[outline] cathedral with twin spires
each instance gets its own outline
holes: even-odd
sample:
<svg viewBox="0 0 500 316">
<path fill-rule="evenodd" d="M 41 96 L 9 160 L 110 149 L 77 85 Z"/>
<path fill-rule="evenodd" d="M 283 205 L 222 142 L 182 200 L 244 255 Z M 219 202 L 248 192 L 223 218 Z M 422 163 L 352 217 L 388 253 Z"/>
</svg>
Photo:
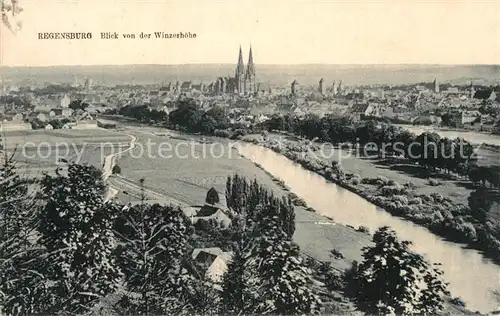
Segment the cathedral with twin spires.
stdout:
<svg viewBox="0 0 500 316">
<path fill-rule="evenodd" d="M 235 71 L 235 77 L 219 77 L 216 81 L 214 85 L 214 91 L 218 94 L 232 93 L 242 95 L 251 95 L 255 94 L 256 90 L 256 75 L 252 52 L 252 48 L 250 46 L 248 62 L 246 69 L 243 60 L 243 56 L 241 47 L 240 47 L 237 65 Z"/>
</svg>

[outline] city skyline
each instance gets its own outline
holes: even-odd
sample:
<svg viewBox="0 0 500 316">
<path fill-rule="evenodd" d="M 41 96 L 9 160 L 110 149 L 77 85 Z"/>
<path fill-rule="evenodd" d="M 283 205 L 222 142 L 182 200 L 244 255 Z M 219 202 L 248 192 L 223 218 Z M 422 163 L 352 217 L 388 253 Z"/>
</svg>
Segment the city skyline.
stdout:
<svg viewBox="0 0 500 316">
<path fill-rule="evenodd" d="M 260 65 L 291 65 L 314 64 L 353 65 L 413 65 L 417 64 L 448 65 L 500 64 L 500 43 L 493 39 L 498 38 L 500 3 L 463 1 L 459 2 L 447 1 L 433 3 L 409 1 L 321 2 L 286 1 L 265 2 L 261 0 L 236 2 L 228 1 L 206 2 L 196 1 L 158 1 L 150 2 L 110 1 L 98 2 L 91 0 L 66 2 L 52 1 L 20 1 L 23 11 L 19 16 L 23 25 L 16 37 L 3 26 L 0 33 L 2 48 L 0 63 L 5 66 L 133 65 L 234 64 L 234 49 L 240 46 L 246 51 L 252 45 L 256 63 Z M 100 32 L 137 33 L 163 32 L 190 32 L 198 34 L 195 39 L 132 39 L 99 40 Z M 37 32 L 93 32 L 93 40 L 37 40 Z"/>
</svg>

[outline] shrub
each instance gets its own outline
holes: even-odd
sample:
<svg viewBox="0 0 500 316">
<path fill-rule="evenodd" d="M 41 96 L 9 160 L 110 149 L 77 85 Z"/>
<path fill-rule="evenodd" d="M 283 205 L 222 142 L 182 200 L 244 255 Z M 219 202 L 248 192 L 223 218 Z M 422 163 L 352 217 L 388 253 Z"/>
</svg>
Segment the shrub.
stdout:
<svg viewBox="0 0 500 316">
<path fill-rule="evenodd" d="M 440 184 L 440 182 L 434 179 L 429 179 L 428 184 L 431 186 L 439 186 Z"/>
<path fill-rule="evenodd" d="M 294 200 L 293 203 L 296 207 L 297 206 L 307 207 L 307 203 L 302 199 L 301 198 Z"/>
<path fill-rule="evenodd" d="M 389 196 L 405 194 L 407 193 L 405 188 L 397 184 L 396 185 L 390 186 L 388 185 L 381 188 L 381 193 L 385 196 Z"/>
<path fill-rule="evenodd" d="M 374 181 L 373 183 L 372 178 L 362 178 L 361 182 L 364 184 L 374 184 Z"/>
<path fill-rule="evenodd" d="M 233 135 L 232 134 L 229 130 L 215 130 L 214 132 L 214 136 L 215 136 L 223 138 L 229 138 Z"/>
<path fill-rule="evenodd" d="M 330 255 L 335 259 L 343 259 L 345 258 L 343 254 L 339 251 L 335 249 L 333 249 L 330 251 Z"/>
<path fill-rule="evenodd" d="M 326 168 L 325 171 L 325 175 L 326 179 L 331 180 L 333 180 L 333 176 L 334 174 L 332 169 L 330 168 Z"/>
<path fill-rule="evenodd" d="M 466 307 L 466 305 L 464 301 L 460 298 L 458 297 L 456 297 L 450 300 L 451 305 L 452 304 L 463 307 Z"/>
<path fill-rule="evenodd" d="M 316 160 L 312 160 L 309 156 L 305 162 L 306 167 L 311 170 L 313 171 L 317 171 L 321 169 L 322 169 L 322 167 Z"/>
<path fill-rule="evenodd" d="M 387 202 L 387 198 L 383 196 L 376 196 L 372 198 L 372 201 L 377 204 L 381 205 L 385 205 Z"/>
<path fill-rule="evenodd" d="M 246 135 L 246 131 L 242 129 L 236 129 L 230 137 L 230 139 L 235 139 L 240 140 Z"/>
<path fill-rule="evenodd" d="M 444 221 L 444 217 L 440 211 L 437 210 L 432 213 L 431 218 L 434 223 L 440 223 Z"/>
<path fill-rule="evenodd" d="M 362 181 L 362 180 L 359 174 L 352 174 L 351 178 L 350 179 L 351 184 L 355 185 L 359 185 Z"/>
<path fill-rule="evenodd" d="M 430 193 L 430 197 L 435 201 L 433 202 L 438 202 L 440 203 L 444 201 L 444 198 L 441 194 L 437 193 L 432 193 L 431 195 Z"/>
<path fill-rule="evenodd" d="M 290 192 L 288 195 L 288 196 L 292 202 L 292 204 L 296 206 L 300 206 L 307 207 L 307 203 L 302 199 L 295 194 L 296 193 Z"/>
<path fill-rule="evenodd" d="M 389 184 L 389 180 L 385 177 L 383 176 L 379 176 L 376 178 L 377 184 L 382 185 L 384 185 Z"/>
<path fill-rule="evenodd" d="M 114 165 L 112 169 L 112 174 L 121 174 L 121 169 L 118 165 Z"/>
<path fill-rule="evenodd" d="M 417 208 L 413 205 L 409 205 L 403 204 L 397 209 L 404 215 L 413 215 L 414 218 L 416 218 L 415 214 L 420 215 L 422 215 L 418 212 L 418 208 Z"/>
<path fill-rule="evenodd" d="M 365 226 L 359 226 L 357 230 L 359 232 L 365 233 L 369 234 L 369 229 Z"/>
<path fill-rule="evenodd" d="M 408 189 L 415 189 L 416 187 L 416 185 L 410 182 L 408 182 L 403 185 L 403 186 Z"/>
<path fill-rule="evenodd" d="M 361 183 L 373 185 L 377 185 L 381 186 L 389 184 L 389 180 L 385 177 L 381 176 L 376 177 L 378 178 L 363 178 Z"/>
<path fill-rule="evenodd" d="M 394 195 L 392 198 L 393 201 L 396 202 L 397 202 L 403 205 L 407 205 L 409 204 L 408 202 L 408 198 L 406 196 L 402 195 Z"/>
<path fill-rule="evenodd" d="M 432 197 L 431 197 L 428 195 L 423 194 L 419 196 L 423 202 L 431 202 L 433 201 Z"/>
<path fill-rule="evenodd" d="M 418 197 L 415 197 L 411 199 L 410 198 L 409 203 L 411 205 L 421 205 L 422 203 L 422 198 Z"/>
</svg>

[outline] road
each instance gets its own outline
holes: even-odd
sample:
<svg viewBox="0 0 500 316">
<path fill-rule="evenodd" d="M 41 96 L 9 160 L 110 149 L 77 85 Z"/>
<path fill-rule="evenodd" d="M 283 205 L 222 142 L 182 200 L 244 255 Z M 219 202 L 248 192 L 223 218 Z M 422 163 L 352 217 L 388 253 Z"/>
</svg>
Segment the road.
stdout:
<svg viewBox="0 0 500 316">
<path fill-rule="evenodd" d="M 138 184 L 120 175 L 113 175 L 112 170 L 116 163 L 116 158 L 121 155 L 135 148 L 137 143 L 137 137 L 129 133 L 125 134 L 130 137 L 130 142 L 128 148 L 125 149 L 116 153 L 111 154 L 105 157 L 102 173 L 102 179 L 107 182 L 108 186 L 105 198 L 105 202 L 110 200 L 117 196 L 118 192 L 127 192 L 128 196 L 132 196 L 140 200 L 141 198 L 141 193 L 143 193 L 146 200 L 153 200 L 158 203 L 172 204 L 187 208 L 188 205 L 164 194 L 151 189 L 142 187 Z"/>
<path fill-rule="evenodd" d="M 112 170 L 116 163 L 116 157 L 129 151 L 134 149 L 136 146 L 137 137 L 130 134 L 125 134 L 130 137 L 129 147 L 123 150 L 116 153 L 111 154 L 105 157 L 104 164 L 102 172 L 102 180 L 105 181 L 112 175 Z M 119 191 L 111 186 L 108 186 L 108 190 L 106 191 L 106 195 L 104 201 L 108 201 L 117 195 Z"/>
</svg>

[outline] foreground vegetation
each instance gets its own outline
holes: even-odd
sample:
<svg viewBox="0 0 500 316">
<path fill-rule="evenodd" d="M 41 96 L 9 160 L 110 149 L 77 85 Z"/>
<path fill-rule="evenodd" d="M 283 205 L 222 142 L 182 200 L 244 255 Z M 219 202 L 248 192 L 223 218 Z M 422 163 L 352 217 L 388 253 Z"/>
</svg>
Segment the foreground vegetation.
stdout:
<svg viewBox="0 0 500 316">
<path fill-rule="evenodd" d="M 202 314 L 225 313 L 233 314 L 268 313 L 281 315 L 331 313 L 335 306 L 331 293 L 339 290 L 363 312 L 385 314 L 392 312 L 407 314 L 434 313 L 441 311 L 447 295 L 446 285 L 436 270 L 406 247 L 407 242 L 400 242 L 389 228 L 382 228 L 374 234 L 375 247 L 366 247 L 363 260 L 346 274 L 334 272 L 328 265 L 304 259 L 298 246 L 292 242 L 295 226 L 294 208 L 290 199 L 276 197 L 255 181 L 250 182 L 236 175 L 227 179 L 226 202 L 232 221 L 231 227 L 223 228 L 212 222 L 199 222 L 193 226 L 179 207 L 141 203 L 135 206 L 121 205 L 113 201 L 105 202 L 103 198 L 105 188 L 100 171 L 90 166 L 70 164 L 52 176 L 47 175 L 38 183 L 28 182 L 18 175 L 12 159 L 4 159 L 0 172 L 0 299 L 1 311 L 8 315 L 43 314 L 73 315 L 103 312 L 122 315 L 137 314 Z M 233 253 L 228 268 L 220 284 L 208 278 L 190 255 L 195 247 L 212 247 L 216 244 L 224 250 Z M 218 199 L 212 189 L 207 195 L 207 201 L 214 204 Z M 29 190 L 29 185 L 36 185 L 41 190 Z M 386 244 L 394 245 L 395 249 L 387 250 Z M 373 291 L 373 285 L 381 291 Z M 397 299 L 391 296 L 397 292 Z"/>
</svg>

